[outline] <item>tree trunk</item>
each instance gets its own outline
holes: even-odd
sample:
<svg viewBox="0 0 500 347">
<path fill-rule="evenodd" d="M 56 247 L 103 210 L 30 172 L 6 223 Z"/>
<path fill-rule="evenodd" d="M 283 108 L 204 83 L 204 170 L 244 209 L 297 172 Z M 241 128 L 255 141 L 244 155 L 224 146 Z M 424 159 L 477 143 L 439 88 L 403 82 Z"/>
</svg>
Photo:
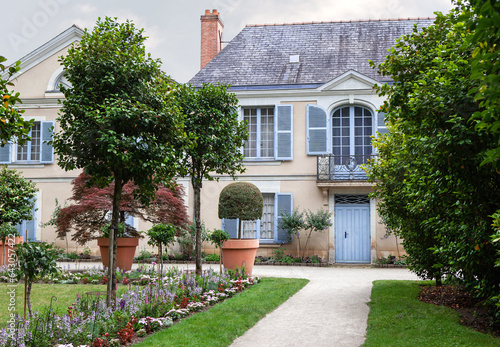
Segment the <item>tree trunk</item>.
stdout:
<svg viewBox="0 0 500 347">
<path fill-rule="evenodd" d="M 108 272 L 107 295 L 106 302 L 108 306 L 114 307 L 116 302 L 116 251 L 117 247 L 116 232 L 118 230 L 119 218 L 119 208 L 123 186 L 124 185 L 120 173 L 115 172 L 114 175 L 115 179 L 114 183 L 115 183 L 114 189 L 111 226 L 109 228 L 109 257 Z"/>
<path fill-rule="evenodd" d="M 28 282 L 26 276 L 24 278 L 25 283 L 24 281 L 24 321 L 26 321 L 26 317 L 27 301 L 27 296 L 28 288 L 27 290 Z"/>
<path fill-rule="evenodd" d="M 222 274 L 222 255 L 223 257 L 222 252 L 222 245 L 219 246 L 220 252 L 220 274 Z"/>
<path fill-rule="evenodd" d="M 196 271 L 197 276 L 202 276 L 201 253 L 201 245 L 202 241 L 201 234 L 201 210 L 200 212 L 201 204 L 201 180 L 197 180 L 193 178 L 192 180 L 194 193 L 194 216 L 196 229 L 195 246 Z"/>
<path fill-rule="evenodd" d="M 300 241 L 299 234 L 297 233 L 295 234 L 297 238 L 297 256 L 300 257 Z"/>
<path fill-rule="evenodd" d="M 163 273 L 163 258 L 162 249 L 162 245 L 163 244 L 159 243 L 159 250 L 160 266 L 160 270 L 159 274 L 160 278 L 162 277 Z"/>
<path fill-rule="evenodd" d="M 305 258 L 305 254 L 308 253 L 309 246 L 310 242 L 311 235 L 313 231 L 312 227 L 307 238 L 306 242 L 305 249 L 302 254 L 302 258 L 304 259 Z"/>
<path fill-rule="evenodd" d="M 5 237 L 2 241 L 3 245 L 3 261 L 2 265 L 4 266 L 8 265 L 6 263 L 7 256 L 6 258 L 6 249 L 5 244 L 6 242 L 6 238 Z"/>
<path fill-rule="evenodd" d="M 27 306 L 28 308 L 29 316 L 30 320 L 32 316 L 31 297 L 30 299 L 31 294 L 32 282 L 27 280 L 25 284 L 25 292 L 26 290 L 25 297 Z"/>
</svg>

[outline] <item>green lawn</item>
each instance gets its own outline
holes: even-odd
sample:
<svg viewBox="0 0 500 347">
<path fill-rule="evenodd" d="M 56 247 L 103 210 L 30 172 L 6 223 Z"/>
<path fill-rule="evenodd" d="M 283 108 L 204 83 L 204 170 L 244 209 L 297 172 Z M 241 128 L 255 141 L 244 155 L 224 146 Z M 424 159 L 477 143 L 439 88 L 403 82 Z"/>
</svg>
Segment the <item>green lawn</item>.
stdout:
<svg viewBox="0 0 500 347">
<path fill-rule="evenodd" d="M 459 324 L 459 316 L 453 309 L 420 302 L 417 298 L 422 282 L 408 281 L 375 281 L 372 290 L 366 342 L 364 346 L 475 346 L 500 346 L 500 339 L 475 331 Z"/>
<path fill-rule="evenodd" d="M 49 307 L 53 295 L 58 299 L 52 303 L 56 314 L 63 314 L 67 313 L 68 306 L 72 305 L 75 301 L 78 292 L 83 296 L 85 292 L 96 291 L 106 291 L 106 285 L 62 284 L 39 284 L 37 283 L 32 286 L 31 301 L 33 311 L 42 311 L 44 307 Z M 10 313 L 17 313 L 22 316 L 24 313 L 23 309 L 24 301 L 24 284 L 18 284 L 14 287 L 10 287 L 5 283 L 0 283 L 0 310 L 0 328 L 6 328 Z M 12 294 L 15 299 L 15 311 L 9 311 L 9 305 L 11 289 L 16 291 Z M 128 289 L 128 286 L 117 286 L 117 294 L 120 295 Z"/>
<path fill-rule="evenodd" d="M 169 328 L 153 334 L 137 346 L 214 346 L 229 346 L 233 340 L 253 326 L 268 313 L 272 311 L 305 286 L 309 281 L 305 279 L 263 278 L 261 283 L 250 288 L 232 298 L 214 306 L 206 311 L 194 315 Z"/>
</svg>

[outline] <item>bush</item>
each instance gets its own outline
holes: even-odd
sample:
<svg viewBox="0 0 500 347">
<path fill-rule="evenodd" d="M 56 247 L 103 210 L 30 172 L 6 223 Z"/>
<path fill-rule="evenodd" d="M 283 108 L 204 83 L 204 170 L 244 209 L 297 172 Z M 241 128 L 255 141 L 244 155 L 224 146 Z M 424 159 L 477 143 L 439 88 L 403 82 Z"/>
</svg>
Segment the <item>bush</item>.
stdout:
<svg viewBox="0 0 500 347">
<path fill-rule="evenodd" d="M 219 262 L 220 260 L 220 256 L 218 254 L 214 253 L 212 254 L 207 254 L 204 258 L 205 261 L 212 261 Z"/>
</svg>

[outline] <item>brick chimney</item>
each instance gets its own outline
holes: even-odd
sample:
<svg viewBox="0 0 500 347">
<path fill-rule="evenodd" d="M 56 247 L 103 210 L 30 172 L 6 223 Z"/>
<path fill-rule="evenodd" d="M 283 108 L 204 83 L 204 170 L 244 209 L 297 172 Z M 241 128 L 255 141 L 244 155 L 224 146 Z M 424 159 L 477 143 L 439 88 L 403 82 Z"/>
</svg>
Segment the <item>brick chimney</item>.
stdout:
<svg viewBox="0 0 500 347">
<path fill-rule="evenodd" d="M 205 10 L 205 14 L 201 16 L 201 64 L 200 70 L 217 55 L 220 51 L 222 47 L 222 42 L 223 24 L 220 18 L 220 15 L 215 8 L 211 13 L 210 10 Z"/>
</svg>

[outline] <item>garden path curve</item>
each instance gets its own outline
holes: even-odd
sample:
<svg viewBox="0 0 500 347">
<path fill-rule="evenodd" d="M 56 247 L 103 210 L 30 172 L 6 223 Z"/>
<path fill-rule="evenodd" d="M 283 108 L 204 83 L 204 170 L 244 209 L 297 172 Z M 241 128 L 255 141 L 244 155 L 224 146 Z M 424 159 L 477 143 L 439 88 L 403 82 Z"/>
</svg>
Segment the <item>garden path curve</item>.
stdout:
<svg viewBox="0 0 500 347">
<path fill-rule="evenodd" d="M 384 279 L 407 280 L 418 280 L 417 276 L 406 269 L 400 268 L 380 268 L 345 266 L 326 267 L 260 266 L 255 265 L 253 276 L 269 277 L 305 278 L 311 280 L 306 286 L 283 304 L 265 317 L 243 335 L 233 342 L 232 347 L 295 346 L 335 347 L 340 346 L 359 346 L 364 343 L 369 309 L 367 304 L 370 299 L 372 284 L 374 280 Z"/>
<path fill-rule="evenodd" d="M 311 346 L 318 347 L 359 346 L 364 343 L 369 309 L 368 304 L 371 294 L 372 282 L 376 280 L 418 280 L 418 276 L 403 268 L 373 268 L 369 266 L 346 266 L 320 267 L 255 265 L 253 275 L 263 277 L 305 278 L 311 280 L 308 284 L 283 304 L 260 320 L 257 324 L 233 342 L 232 347 L 282 347 Z M 64 269 L 78 269 L 100 267 L 99 263 L 57 263 Z M 172 265 L 187 270 L 194 270 L 194 264 Z M 218 270 L 218 265 L 204 264 L 202 269 L 211 268 Z M 134 263 L 133 268 L 138 266 Z"/>
</svg>

